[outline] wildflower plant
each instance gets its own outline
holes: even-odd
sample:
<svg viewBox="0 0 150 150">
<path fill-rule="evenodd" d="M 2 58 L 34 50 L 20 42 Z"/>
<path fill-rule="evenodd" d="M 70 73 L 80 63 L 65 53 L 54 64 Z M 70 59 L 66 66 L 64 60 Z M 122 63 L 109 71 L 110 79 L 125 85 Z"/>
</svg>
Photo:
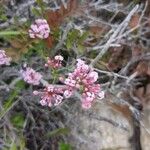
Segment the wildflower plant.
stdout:
<svg viewBox="0 0 150 150">
<path fill-rule="evenodd" d="M 29 34 L 30 38 L 35 38 L 44 39 L 48 38 L 48 37 L 50 33 L 50 28 L 46 20 L 44 19 L 37 19 L 36 18 L 35 23 L 32 24 L 29 30 Z"/>
<path fill-rule="evenodd" d="M 13 106 L 13 100 L 15 103 L 16 97 L 20 97 L 20 95 L 24 90 L 29 89 L 31 94 L 29 95 L 31 101 L 35 101 L 32 103 L 40 104 L 35 106 L 43 110 L 57 108 L 63 106 L 62 104 L 68 101 L 73 101 L 75 97 L 81 103 L 81 109 L 85 110 L 90 109 L 95 102 L 100 99 L 104 98 L 104 94 L 98 81 L 99 76 L 92 66 L 82 59 L 86 50 L 84 46 L 84 40 L 88 37 L 88 32 L 78 29 L 74 28 L 72 24 L 68 25 L 64 25 L 64 29 L 59 25 L 61 21 L 59 22 L 56 21 L 57 25 L 55 25 L 55 21 L 56 17 L 49 19 L 49 16 L 45 16 L 46 14 L 42 8 L 41 16 L 39 16 L 30 24 L 23 27 L 21 31 L 17 29 L 13 32 L 14 38 L 7 36 L 8 41 L 9 41 L 13 48 L 10 50 L 6 48 L 8 56 L 4 50 L 0 50 L 0 65 L 10 65 L 11 62 L 15 62 L 18 65 L 22 66 L 17 72 L 18 77 L 14 83 L 10 83 L 10 88 L 9 90 L 13 88 L 13 86 L 17 85 L 17 93 L 15 89 L 10 97 L 10 102 Z M 26 121 L 22 119 L 23 124 L 24 126 Z M 13 56 L 17 56 L 17 59 L 14 59 Z M 26 108 L 30 111 L 27 104 Z M 13 53 L 9 53 L 12 49 Z M 24 101 L 22 105 L 26 105 Z M 55 16 L 60 17 L 60 14 Z M 77 47 L 75 52 L 74 47 Z M 27 100 L 29 104 L 31 102 Z M 22 115 L 20 118 L 24 118 Z M 66 11 L 64 9 L 64 14 Z M 75 59 L 78 57 L 80 59 Z M 8 110 L 10 109 L 8 106 Z M 39 109 L 35 110 L 38 111 Z"/>
<path fill-rule="evenodd" d="M 46 86 L 43 90 L 44 91 L 38 92 L 40 91 L 34 91 L 33 94 L 35 95 L 39 95 L 41 98 L 40 102 L 42 106 L 47 106 L 52 107 L 50 106 L 55 106 L 59 105 L 62 101 L 63 99 L 63 95 L 62 97 L 64 90 L 64 89 L 60 87 L 56 87 L 52 85 L 50 85 Z"/>
<path fill-rule="evenodd" d="M 62 62 L 64 58 L 62 57 L 64 56 L 58 55 L 57 55 L 53 58 L 55 59 L 50 59 L 48 56 L 47 60 L 47 64 L 46 62 L 45 67 L 50 67 L 52 69 L 57 69 L 62 67 Z"/>
<path fill-rule="evenodd" d="M 41 74 L 37 72 L 33 69 L 29 67 L 25 67 L 20 71 L 21 77 L 22 75 L 23 80 L 29 84 L 35 85 L 39 85 L 40 83 L 40 79 L 41 81 L 42 75 Z"/>
<path fill-rule="evenodd" d="M 104 98 L 104 94 L 102 94 L 103 92 L 101 91 L 100 84 L 97 84 L 96 82 L 98 78 L 98 73 L 96 72 L 82 60 L 78 58 L 77 63 L 73 71 L 74 72 L 68 72 L 66 78 L 59 77 L 60 81 L 64 84 L 62 85 L 58 85 L 48 84 L 41 93 L 41 91 L 33 91 L 34 95 L 39 95 L 41 98 L 41 102 L 40 100 L 41 105 L 50 107 L 54 105 L 55 106 L 56 106 L 61 103 L 63 99 L 67 99 L 76 94 L 77 91 L 81 96 L 81 103 L 83 108 L 86 109 L 90 108 L 92 104 L 95 99 L 100 99 Z M 61 55 L 57 55 L 52 59 L 48 58 L 48 60 L 46 64 L 45 65 L 46 67 L 50 66 L 52 69 L 56 69 L 61 68 L 62 64 L 63 58 Z"/>
<path fill-rule="evenodd" d="M 40 103 L 42 106 L 46 106 L 50 107 L 59 105 L 64 100 L 70 98 L 78 93 L 80 96 L 81 104 L 82 108 L 87 109 L 91 107 L 93 102 L 97 99 L 101 99 L 105 96 L 101 90 L 100 84 L 96 83 L 98 79 L 98 73 L 94 71 L 94 69 L 90 66 L 86 64 L 86 62 L 81 59 L 76 59 L 76 64 L 72 71 L 68 69 L 66 73 L 65 71 L 65 75 L 58 71 L 64 68 L 70 68 L 70 66 L 63 66 L 64 57 L 60 54 L 54 56 L 54 58 L 48 57 L 46 58 L 47 60 L 44 65 L 45 69 L 50 69 L 51 75 L 52 80 L 46 81 L 47 83 L 42 90 L 37 91 L 33 91 L 33 94 L 41 97 Z M 28 33 L 30 38 L 45 39 L 49 37 L 50 32 L 50 28 L 48 22 L 44 19 L 36 19 L 34 23 L 30 26 Z M 27 65 L 23 65 L 25 66 L 19 71 L 20 76 L 25 82 L 29 84 L 38 86 L 43 81 L 43 77 L 41 73 L 37 72 L 32 68 L 31 67 L 27 67 Z M 5 51 L 1 49 L 0 54 L 1 64 L 4 64 L 9 65 L 11 58 L 6 56 Z M 60 82 L 59 84 L 57 83 Z"/>
<path fill-rule="evenodd" d="M 77 91 L 78 92 L 81 94 L 81 99 L 82 107 L 86 109 L 91 107 L 92 102 L 96 99 L 99 98 L 103 98 L 103 96 L 100 96 L 101 91 L 100 84 L 96 84 L 95 82 L 97 81 L 98 77 L 98 73 L 94 71 L 93 70 L 91 67 L 86 64 L 85 63 L 83 60 L 79 59 L 77 61 L 76 67 L 72 73 L 68 73 L 68 77 L 64 80 L 64 84 L 66 84 L 68 89 L 65 91 L 64 96 L 68 97 L 67 98 L 73 94 L 73 93 Z"/>
<path fill-rule="evenodd" d="M 36 114 L 45 112 L 45 109 L 50 110 L 54 108 L 60 108 L 66 102 L 76 99 L 80 102 L 81 108 L 86 111 L 103 99 L 106 95 L 103 89 L 106 87 L 110 101 L 109 102 L 113 107 L 121 112 L 125 117 L 124 113 L 131 114 L 130 120 L 138 120 L 137 115 L 140 119 L 140 112 L 137 107 L 137 103 L 142 104 L 145 102 L 138 102 L 138 97 L 143 98 L 140 94 L 136 97 L 133 92 L 143 85 L 145 90 L 139 89 L 144 92 L 148 86 L 144 83 L 149 81 L 150 70 L 148 65 L 149 63 L 149 55 L 148 50 L 144 49 L 141 52 L 141 43 L 139 33 L 144 32 L 149 30 L 142 30 L 143 26 L 147 26 L 148 21 L 144 15 L 148 11 L 143 8 L 144 1 L 141 7 L 137 6 L 133 7 L 134 3 L 131 3 L 130 7 L 126 7 L 121 10 L 123 4 L 115 2 L 111 5 L 108 4 L 111 2 L 92 1 L 84 3 L 80 1 L 83 5 L 81 8 L 79 1 L 75 0 L 59 1 L 62 5 L 58 6 L 56 1 L 52 1 L 56 7 L 49 10 L 46 5 L 46 1 L 40 0 L 36 0 L 38 6 L 31 11 L 35 14 L 34 21 L 25 22 L 16 27 L 9 27 L 14 30 L 0 31 L 0 37 L 2 40 L 0 43 L 4 47 L 0 51 L 0 70 L 2 70 L 2 81 L 11 71 L 12 75 L 10 75 L 6 82 L 0 81 L 0 90 L 6 89 L 10 94 L 6 103 L 2 103 L 0 115 L 0 119 L 5 117 L 9 111 L 21 101 L 21 104 L 28 113 L 25 121 L 24 119 L 21 124 L 25 128 L 29 124 L 36 123 L 40 116 L 30 116 L 33 108 L 37 108 L 35 110 Z M 104 120 L 119 127 L 120 126 L 106 118 Z M 15 143 L 16 135 L 10 145 L 14 145 Z M 32 149 L 45 149 L 45 147 L 36 147 Z M 11 125 L 3 130 L 13 128 Z M 11 19 L 8 24 L 9 25 L 15 19 Z M 131 47 L 136 39 L 135 47 Z M 10 149 L 16 149 L 20 147 L 10 147 Z M 96 13 L 101 12 L 106 9 L 106 13 Z M 128 94 L 123 94 L 126 88 Z M 27 106 L 33 101 L 33 106 Z M 21 67 L 24 62 L 28 64 Z M 29 92 L 28 94 L 23 94 L 24 91 Z M 137 64 L 139 69 L 134 69 Z M 45 140 L 46 136 L 41 141 L 46 145 L 43 141 Z M 129 96 L 129 100 L 123 101 Z M 141 75 L 143 81 L 139 80 Z M 130 92 L 128 87 L 133 89 Z M 3 45 L 3 40 L 7 42 Z M 23 115 L 19 118 L 25 118 Z M 29 134 L 29 143 L 31 143 Z M 139 12 L 142 7 L 143 11 Z M 26 95 L 28 96 L 25 103 Z M 135 34 L 130 38 L 131 34 Z M 146 8 L 149 5 L 145 4 Z M 17 13 L 21 10 L 16 10 Z M 120 107 L 120 104 L 125 105 Z M 117 15 L 119 11 L 121 14 Z M 115 5 L 117 7 L 111 7 Z M 119 19 L 123 16 L 123 19 Z M 47 130 L 47 124 L 45 128 Z M 137 112 L 135 117 L 135 112 Z"/>
<path fill-rule="evenodd" d="M 10 65 L 11 58 L 7 56 L 5 51 L 4 50 L 0 50 L 0 65 Z"/>
</svg>

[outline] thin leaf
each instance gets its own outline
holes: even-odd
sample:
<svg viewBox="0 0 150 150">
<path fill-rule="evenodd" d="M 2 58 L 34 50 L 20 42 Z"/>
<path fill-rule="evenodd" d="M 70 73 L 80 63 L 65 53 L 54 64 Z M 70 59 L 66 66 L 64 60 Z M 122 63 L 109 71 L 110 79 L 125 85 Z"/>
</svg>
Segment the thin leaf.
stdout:
<svg viewBox="0 0 150 150">
<path fill-rule="evenodd" d="M 0 31 L 0 36 L 4 36 L 15 35 L 27 34 L 27 32 L 19 31 Z"/>
<path fill-rule="evenodd" d="M 16 83 L 16 88 L 12 91 L 9 97 L 5 102 L 3 106 L 3 109 L 0 113 L 0 120 L 4 117 L 7 112 L 9 112 L 9 110 L 20 100 L 15 101 L 15 99 L 18 95 L 21 88 L 22 89 L 24 87 L 24 83 L 22 81 L 18 81 L 17 85 Z"/>
<path fill-rule="evenodd" d="M 62 143 L 60 143 L 59 146 L 59 150 L 72 150 L 72 148 L 70 144 Z"/>
<path fill-rule="evenodd" d="M 32 13 L 36 16 L 41 16 L 42 15 L 40 10 L 36 8 L 32 8 Z"/>
<path fill-rule="evenodd" d="M 57 136 L 64 134 L 67 134 L 71 131 L 67 128 L 60 128 L 55 130 L 54 130 L 50 132 L 48 132 L 46 136 L 48 137 Z"/>
<path fill-rule="evenodd" d="M 17 145 L 14 143 L 16 142 L 12 143 L 12 145 L 9 150 L 17 150 Z"/>
<path fill-rule="evenodd" d="M 24 114 L 18 113 L 16 114 L 11 117 L 11 121 L 14 126 L 18 128 L 22 128 L 25 120 L 23 115 Z"/>
</svg>

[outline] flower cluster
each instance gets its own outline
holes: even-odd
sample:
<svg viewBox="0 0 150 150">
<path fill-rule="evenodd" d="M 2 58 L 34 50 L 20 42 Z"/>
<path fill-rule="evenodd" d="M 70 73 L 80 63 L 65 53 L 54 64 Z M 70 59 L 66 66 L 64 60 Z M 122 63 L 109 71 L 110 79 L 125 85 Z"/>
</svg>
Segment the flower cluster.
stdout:
<svg viewBox="0 0 150 150">
<path fill-rule="evenodd" d="M 61 55 L 57 55 L 53 58 L 55 59 L 51 59 L 49 58 L 47 59 L 47 63 L 45 65 L 46 67 L 50 67 L 54 69 L 58 69 L 58 68 L 62 67 L 62 65 L 63 57 Z"/>
<path fill-rule="evenodd" d="M 47 106 L 52 107 L 50 106 L 55 106 L 61 103 L 64 97 L 67 98 L 71 97 L 75 92 L 79 92 L 79 94 L 81 94 L 82 109 L 83 108 L 87 109 L 91 107 L 93 101 L 97 98 L 101 99 L 104 97 L 104 93 L 105 92 L 101 91 L 100 84 L 96 84 L 95 82 L 97 81 L 98 77 L 98 73 L 96 72 L 89 66 L 83 61 L 79 59 L 77 61 L 76 67 L 72 73 L 69 73 L 67 78 L 65 79 L 61 78 L 60 80 L 66 85 L 63 85 L 62 87 L 50 85 L 46 86 L 42 92 L 36 91 L 32 92 L 36 95 L 40 95 L 41 99 L 42 100 L 40 102 L 42 106 Z M 55 61 L 58 63 L 57 61 L 62 61 L 64 57 L 60 56 L 55 56 L 54 60 L 49 60 L 49 61 L 46 66 L 50 66 L 54 68 L 56 68 L 60 65 L 58 65 L 54 67 Z"/>
<path fill-rule="evenodd" d="M 75 70 L 71 73 L 68 74 L 68 78 L 65 79 L 64 82 L 68 87 L 68 91 L 67 89 L 64 93 L 64 95 L 68 97 L 72 95 L 74 91 L 78 90 L 77 91 L 81 94 L 81 97 L 82 107 L 86 109 L 90 108 L 92 103 L 96 98 L 100 98 L 100 99 L 104 97 L 104 92 L 101 91 L 100 84 L 96 84 L 95 82 L 97 81 L 98 77 L 98 73 L 94 71 L 93 70 L 92 68 L 85 64 L 85 62 L 79 59 L 78 58 Z"/>
<path fill-rule="evenodd" d="M 6 64 L 4 65 L 10 65 L 11 58 L 7 56 L 6 55 L 5 51 L 4 50 L 0 50 L 0 65 Z"/>
<path fill-rule="evenodd" d="M 31 68 L 29 67 L 27 67 L 22 70 L 20 72 L 25 82 L 29 83 L 30 84 L 36 85 L 40 84 L 40 81 L 42 77 L 42 75 Z"/>
<path fill-rule="evenodd" d="M 34 21 L 36 22 L 35 23 L 31 25 L 30 29 L 29 30 L 29 34 L 30 38 L 38 38 L 43 39 L 48 38 L 50 32 L 50 28 L 46 20 L 44 19 L 38 19 Z"/>
<path fill-rule="evenodd" d="M 62 97 L 64 90 L 64 89 L 60 87 L 55 87 L 51 85 L 48 85 L 47 88 L 46 86 L 42 92 L 36 91 L 33 92 L 34 95 L 39 95 L 41 97 L 41 101 L 40 102 L 42 106 L 47 106 L 52 107 L 50 106 L 55 106 L 59 105 L 62 101 L 63 99 L 63 95 Z"/>
</svg>

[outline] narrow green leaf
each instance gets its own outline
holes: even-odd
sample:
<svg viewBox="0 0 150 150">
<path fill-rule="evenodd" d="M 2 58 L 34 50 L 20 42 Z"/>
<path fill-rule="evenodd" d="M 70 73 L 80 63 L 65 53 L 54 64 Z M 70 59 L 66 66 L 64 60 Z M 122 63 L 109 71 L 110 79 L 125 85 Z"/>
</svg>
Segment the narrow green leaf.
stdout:
<svg viewBox="0 0 150 150">
<path fill-rule="evenodd" d="M 64 134 L 68 134 L 70 132 L 69 128 L 60 128 L 55 130 L 54 130 L 50 132 L 48 132 L 46 136 L 48 137 L 57 136 Z"/>
<path fill-rule="evenodd" d="M 66 41 L 66 45 L 67 49 L 70 49 L 72 46 L 72 41 L 68 38 Z"/>
<path fill-rule="evenodd" d="M 4 36 L 15 35 L 27 34 L 27 32 L 19 31 L 0 31 L 0 36 Z"/>
<path fill-rule="evenodd" d="M 17 145 L 14 143 L 12 143 L 12 145 L 9 150 L 17 150 Z"/>
<path fill-rule="evenodd" d="M 79 39 L 79 31 L 74 29 L 70 31 L 67 36 L 66 45 L 67 49 L 69 49 L 74 46 L 72 45 L 77 42 L 76 41 L 80 40 Z"/>
<path fill-rule="evenodd" d="M 16 88 L 12 91 L 9 97 L 5 102 L 3 106 L 3 109 L 0 113 L 0 120 L 4 117 L 7 112 L 14 106 L 14 104 L 18 102 L 18 101 L 15 100 L 18 95 L 20 91 L 20 89 L 24 88 L 25 85 L 23 81 L 18 81 L 16 84 Z"/>
<path fill-rule="evenodd" d="M 36 16 L 41 16 L 42 15 L 40 10 L 36 8 L 32 8 L 32 13 Z"/>
<path fill-rule="evenodd" d="M 89 34 L 89 32 L 84 32 L 81 36 L 80 35 L 79 42 L 82 42 L 87 39 L 87 38 Z"/>
<path fill-rule="evenodd" d="M 85 48 L 82 44 L 78 44 L 77 46 L 79 54 L 82 55 L 84 52 Z"/>
<path fill-rule="evenodd" d="M 36 0 L 37 3 L 41 10 L 41 13 L 44 14 L 45 6 L 45 2 L 44 4 L 43 0 Z"/>
<path fill-rule="evenodd" d="M 16 114 L 11 117 L 11 122 L 14 126 L 18 128 L 22 128 L 25 120 L 24 121 L 24 117 L 23 114 L 19 113 Z"/>
<path fill-rule="evenodd" d="M 60 143 L 59 146 L 59 150 L 72 150 L 72 148 L 70 144 L 62 143 Z"/>
<path fill-rule="evenodd" d="M 20 140 L 20 150 L 24 150 L 25 148 L 25 139 L 22 137 Z"/>
</svg>

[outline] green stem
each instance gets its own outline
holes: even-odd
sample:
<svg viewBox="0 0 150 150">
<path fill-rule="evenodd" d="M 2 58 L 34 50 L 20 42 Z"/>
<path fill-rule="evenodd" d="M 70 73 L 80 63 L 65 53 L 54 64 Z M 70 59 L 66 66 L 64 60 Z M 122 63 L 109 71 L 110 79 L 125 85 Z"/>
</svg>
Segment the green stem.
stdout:
<svg viewBox="0 0 150 150">
<path fill-rule="evenodd" d="M 53 85 L 56 81 L 58 76 L 57 73 L 57 72 L 54 68 L 52 72 L 53 79 L 52 83 Z"/>
<path fill-rule="evenodd" d="M 19 31 L 0 31 L 0 36 L 10 35 L 14 35 L 27 34 L 27 32 Z"/>
</svg>

